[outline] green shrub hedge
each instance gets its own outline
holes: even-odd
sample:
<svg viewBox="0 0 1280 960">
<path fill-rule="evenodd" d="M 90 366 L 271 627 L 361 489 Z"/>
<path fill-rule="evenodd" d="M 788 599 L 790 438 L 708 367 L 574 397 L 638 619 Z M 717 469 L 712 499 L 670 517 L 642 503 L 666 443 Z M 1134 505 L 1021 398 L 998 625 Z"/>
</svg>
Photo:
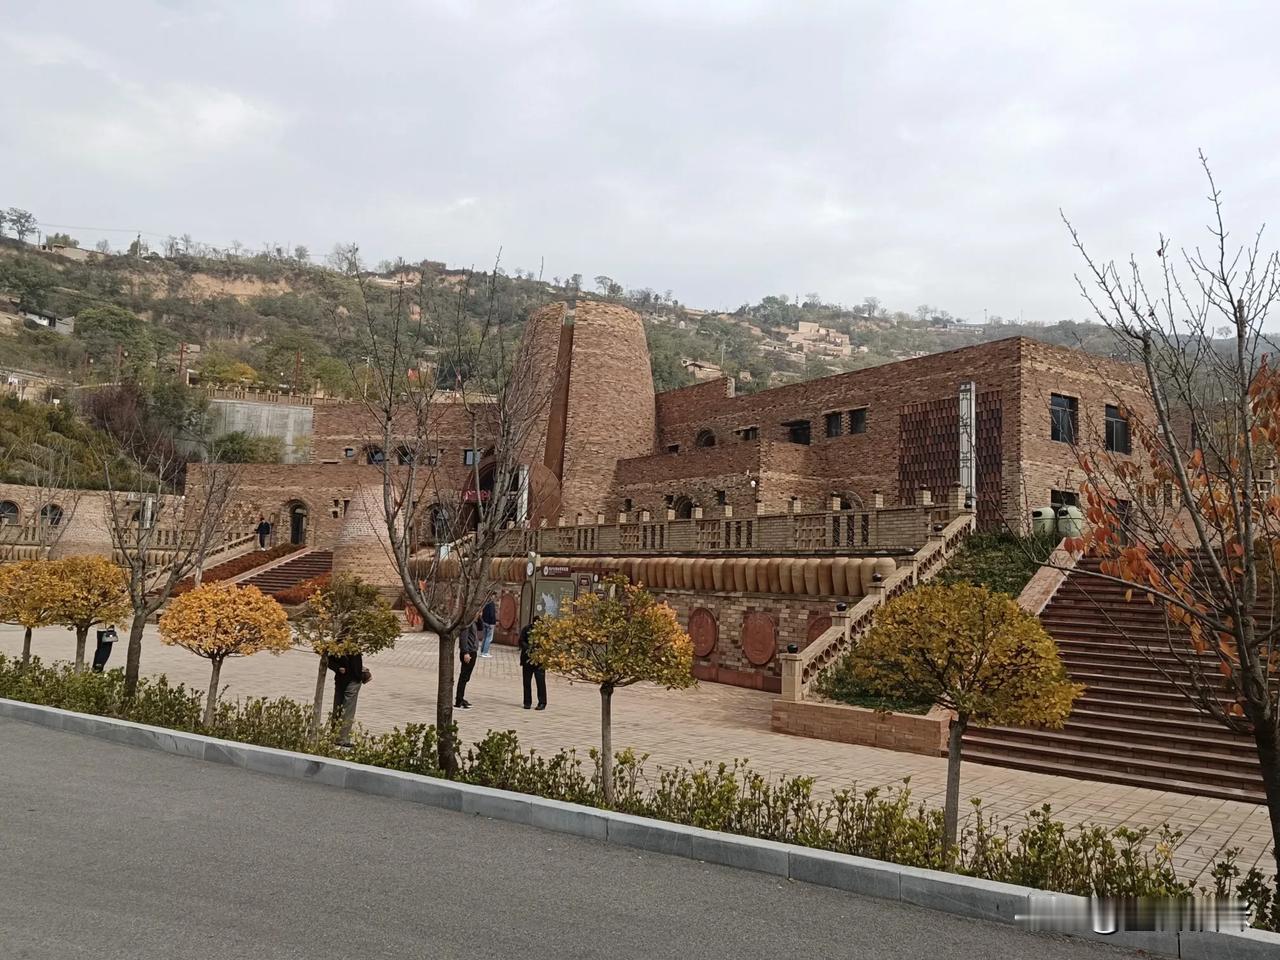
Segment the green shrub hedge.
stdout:
<svg viewBox="0 0 1280 960">
<path fill-rule="evenodd" d="M 766 777 L 743 761 L 649 769 L 645 757 L 624 749 L 618 756 L 615 777 L 617 811 L 694 826 L 1078 895 L 1185 896 L 1204 890 L 1176 876 L 1172 857 L 1181 835 L 1165 826 L 1139 830 L 1092 825 L 1069 827 L 1053 819 L 1049 805 L 1028 813 L 1021 822 L 996 824 L 976 801 L 951 855 L 942 854 L 943 812 L 913 801 L 908 781 L 889 789 L 843 790 L 832 796 L 815 796 L 812 777 Z M 248 743 L 310 753 L 438 777 L 435 727 L 415 723 L 379 735 L 358 729 L 351 749 L 338 748 L 332 729 L 311 737 L 309 706 L 286 698 L 223 701 L 211 726 L 202 725 L 203 695 L 160 677 L 143 677 L 132 700 L 123 698 L 123 672 L 76 673 L 65 663 L 46 665 L 36 658 L 25 669 L 18 660 L 0 656 L 0 697 L 134 721 Z M 603 808 L 597 777 L 598 757 L 593 749 L 586 762 L 571 749 L 547 756 L 522 748 L 514 731 L 491 732 L 461 757 L 460 781 Z M 1246 898 L 1255 910 L 1255 925 L 1265 929 L 1280 928 L 1280 895 L 1257 869 L 1241 872 L 1231 849 L 1212 865 L 1210 889 L 1219 894 L 1234 892 Z"/>
<path fill-rule="evenodd" d="M 1019 538 L 1008 533 L 979 533 L 969 536 L 938 575 L 938 582 L 945 584 L 961 582 L 982 586 L 1017 597 L 1040 566 L 1039 558 L 1047 558 L 1056 545 L 1056 540 L 1040 537 Z"/>
</svg>

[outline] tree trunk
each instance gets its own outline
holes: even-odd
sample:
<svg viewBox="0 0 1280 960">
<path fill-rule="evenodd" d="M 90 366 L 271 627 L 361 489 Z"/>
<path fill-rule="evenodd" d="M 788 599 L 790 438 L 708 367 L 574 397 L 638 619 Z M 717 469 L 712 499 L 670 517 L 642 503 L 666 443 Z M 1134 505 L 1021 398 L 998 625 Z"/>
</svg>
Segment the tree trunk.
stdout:
<svg viewBox="0 0 1280 960">
<path fill-rule="evenodd" d="M 1253 721 L 1255 740 L 1273 837 L 1273 854 L 1276 860 L 1276 869 L 1280 874 L 1280 746 L 1277 742 L 1275 728 L 1272 723 Z"/>
<path fill-rule="evenodd" d="M 84 671 L 87 636 L 89 630 L 89 626 L 76 626 L 76 635 L 75 672 L 79 673 Z"/>
<path fill-rule="evenodd" d="M 436 721 L 439 767 L 446 777 L 454 777 L 458 771 L 456 732 L 453 724 L 454 684 L 454 660 L 457 644 L 456 635 L 441 635 L 439 642 L 439 654 Z"/>
<path fill-rule="evenodd" d="M 212 725 L 218 694 L 218 686 L 221 668 L 223 662 L 221 658 L 211 660 L 212 669 L 203 722 L 206 730 Z"/>
<path fill-rule="evenodd" d="M 601 784 L 605 806 L 612 806 L 614 801 L 613 755 L 611 733 L 611 701 L 613 686 L 607 683 L 600 686 L 601 706 Z"/>
<path fill-rule="evenodd" d="M 123 695 L 125 699 L 131 699 L 136 691 L 138 683 L 140 670 L 140 659 L 143 633 L 146 625 L 146 614 L 136 612 L 131 623 L 127 654 Z"/>
<path fill-rule="evenodd" d="M 953 720 L 949 732 L 947 773 L 944 808 L 944 827 L 943 850 L 944 862 L 956 844 L 958 829 L 959 795 L 962 746 L 962 740 L 968 721 L 967 717 L 960 716 Z"/>
<path fill-rule="evenodd" d="M 313 710 L 311 724 L 311 734 L 313 738 L 318 737 L 322 724 L 322 717 L 324 694 L 328 664 L 328 654 L 320 654 L 319 659 L 319 666 L 313 703 Z"/>
<path fill-rule="evenodd" d="M 24 631 L 23 647 L 22 652 L 22 664 L 24 668 L 29 664 L 31 656 L 32 628 L 28 625 Z"/>
</svg>

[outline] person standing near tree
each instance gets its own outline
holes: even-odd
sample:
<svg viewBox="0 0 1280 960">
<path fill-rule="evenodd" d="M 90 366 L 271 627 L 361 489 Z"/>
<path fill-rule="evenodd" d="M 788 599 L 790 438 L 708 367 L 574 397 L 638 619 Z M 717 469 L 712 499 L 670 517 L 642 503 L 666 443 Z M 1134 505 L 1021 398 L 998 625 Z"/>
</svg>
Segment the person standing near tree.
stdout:
<svg viewBox="0 0 1280 960">
<path fill-rule="evenodd" d="M 483 640 L 479 656 L 486 658 L 491 658 L 490 648 L 492 644 L 496 628 L 497 618 L 496 593 L 491 591 L 481 613 L 481 618 L 483 630 Z"/>
<path fill-rule="evenodd" d="M 267 541 L 271 531 L 271 524 L 265 520 L 264 516 L 260 514 L 258 523 L 255 528 L 255 532 L 258 538 L 259 545 L 259 549 L 265 549 Z"/>
<path fill-rule="evenodd" d="M 119 638 L 115 626 L 109 626 L 96 632 L 96 646 L 92 664 L 92 671 L 102 673 L 110 656 L 115 642 Z"/>
<path fill-rule="evenodd" d="M 353 724 L 359 693 L 363 685 L 371 675 L 364 669 L 362 656 L 359 652 L 330 658 L 329 665 L 335 672 L 334 717 L 341 722 L 338 739 L 339 745 L 350 746 L 350 735 Z"/>
<path fill-rule="evenodd" d="M 537 694 L 537 710 L 545 710 L 547 703 L 546 676 L 545 667 L 531 661 L 530 650 L 532 632 L 539 618 L 535 616 L 527 626 L 521 631 L 519 639 L 520 663 L 522 670 L 523 696 L 523 709 L 530 709 L 532 705 L 532 681 L 536 680 Z"/>
<path fill-rule="evenodd" d="M 461 664 L 456 688 L 455 707 L 466 709 L 472 705 L 465 699 L 465 690 L 474 668 L 476 659 L 480 648 L 483 629 L 482 617 L 478 615 L 473 622 L 463 629 L 459 638 L 459 652 Z"/>
</svg>

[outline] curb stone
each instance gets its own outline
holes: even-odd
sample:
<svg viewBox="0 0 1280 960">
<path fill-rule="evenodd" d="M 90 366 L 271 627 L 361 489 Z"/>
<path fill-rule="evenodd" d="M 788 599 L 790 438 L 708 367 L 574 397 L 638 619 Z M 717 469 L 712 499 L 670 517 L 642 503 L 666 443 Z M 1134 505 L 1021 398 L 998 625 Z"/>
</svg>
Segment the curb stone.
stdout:
<svg viewBox="0 0 1280 960">
<path fill-rule="evenodd" d="M 748 870 L 877 898 L 907 903 L 956 915 L 1014 926 L 1017 916 L 1050 905 L 1081 907 L 1085 898 L 804 847 L 707 830 L 523 794 L 426 777 L 421 775 L 225 740 L 0 698 L 0 717 L 189 758 L 232 765 L 258 773 L 321 784 L 539 828 L 643 850 Z M 1076 936 L 1183 960 L 1276 960 L 1280 955 L 1280 935 L 1250 930 L 1239 933 L 1134 932 L 1107 936 L 1085 932 Z"/>
</svg>

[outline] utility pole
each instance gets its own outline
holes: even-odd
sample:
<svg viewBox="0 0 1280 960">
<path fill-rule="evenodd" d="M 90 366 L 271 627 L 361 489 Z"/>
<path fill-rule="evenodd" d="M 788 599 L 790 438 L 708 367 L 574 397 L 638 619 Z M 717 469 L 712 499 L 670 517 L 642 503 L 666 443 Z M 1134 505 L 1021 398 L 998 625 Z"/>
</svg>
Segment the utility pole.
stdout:
<svg viewBox="0 0 1280 960">
<path fill-rule="evenodd" d="M 298 391 L 298 384 L 300 377 L 301 357 L 300 348 L 295 351 L 295 362 L 292 388 L 292 392 L 296 394 Z"/>
</svg>

